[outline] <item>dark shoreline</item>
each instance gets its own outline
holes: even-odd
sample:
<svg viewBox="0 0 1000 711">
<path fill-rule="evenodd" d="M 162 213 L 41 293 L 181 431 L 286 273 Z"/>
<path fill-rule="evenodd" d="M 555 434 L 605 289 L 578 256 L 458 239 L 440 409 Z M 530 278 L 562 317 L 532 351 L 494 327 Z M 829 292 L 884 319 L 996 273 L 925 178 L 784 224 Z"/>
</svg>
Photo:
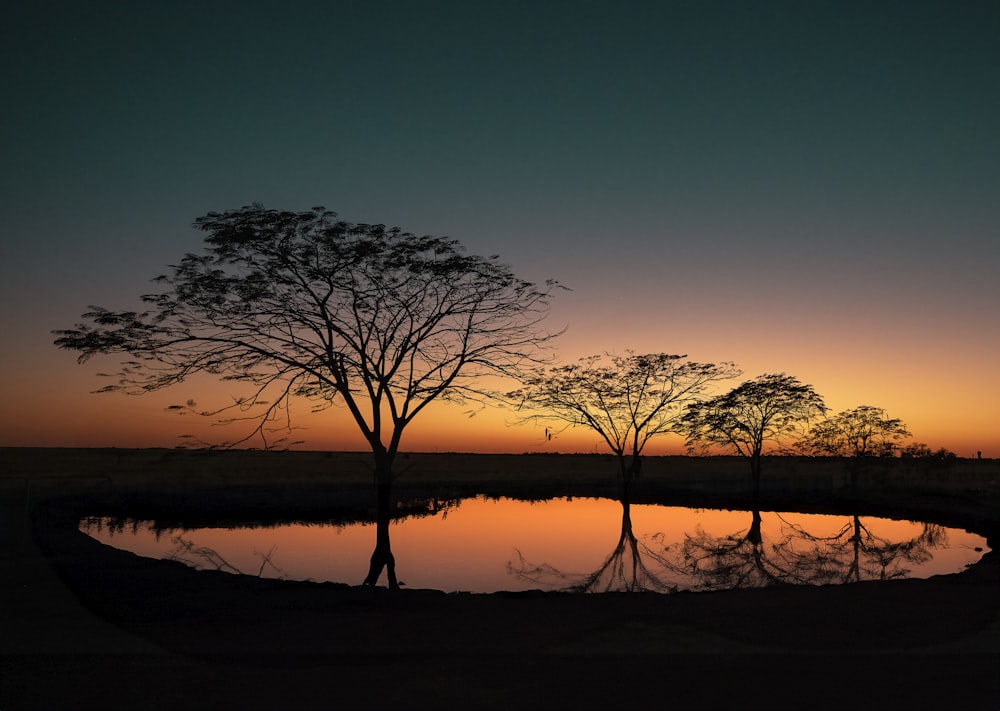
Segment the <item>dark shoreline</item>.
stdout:
<svg viewBox="0 0 1000 711">
<path fill-rule="evenodd" d="M 324 520 L 329 510 L 354 511 L 358 520 L 374 514 L 374 496 L 366 453 L 171 450 L 41 450 L 0 448 L 0 485 L 13 495 L 21 487 L 27 508 L 41 508 L 45 516 L 117 515 L 191 523 L 233 520 L 237 521 Z M 738 457 L 667 457 L 646 457 L 643 476 L 632 485 L 631 502 L 724 509 L 796 510 L 805 513 L 853 514 L 929 522 L 969 530 L 995 541 L 1000 523 L 1000 460 L 959 460 L 949 463 L 914 460 L 876 460 L 856 489 L 846 485 L 846 463 L 835 458 L 767 457 L 760 499 L 752 498 L 746 464 Z M 615 462 L 610 455 L 577 455 L 403 454 L 400 459 L 401 476 L 392 488 L 395 504 L 404 514 L 409 502 L 435 498 L 445 500 L 480 495 L 535 500 L 559 497 L 620 497 Z M 26 470 L 24 477 L 9 473 Z"/>
<path fill-rule="evenodd" d="M 0 708 L 305 708 L 397 706 L 447 708 L 603 708 L 624 703 L 691 708 L 995 708 L 1000 696 L 1000 632 L 997 619 L 1000 565 L 996 551 L 963 573 L 922 580 L 707 593 L 574 595 L 559 593 L 460 594 L 279 581 L 194 571 L 178 563 L 148 560 L 100 545 L 70 525 L 80 507 L 132 505 L 171 512 L 197 501 L 207 515 L 289 510 L 330 489 L 329 497 L 367 507 L 372 488 L 359 455 L 213 453 L 207 456 L 159 451 L 85 452 L 77 479 L 64 470 L 76 455 L 65 452 L 22 478 L 13 471 L 11 451 L 0 449 L 6 558 L 4 639 L 0 644 Z M 858 495 L 837 488 L 833 469 L 812 472 L 826 487 L 803 486 L 803 462 L 784 461 L 799 485 L 765 493 L 768 510 L 785 502 L 814 507 L 861 507 L 867 515 L 914 514 L 988 535 L 995 550 L 998 515 L 996 488 L 975 462 L 962 474 L 934 479 L 925 471 L 913 489 L 900 493 L 891 472 Z M 474 455 L 425 455 L 400 479 L 399 500 L 420 491 L 457 492 L 469 486 L 503 494 L 559 491 L 576 496 L 615 491 L 614 477 L 601 460 L 568 455 L 539 468 L 516 465 L 528 460 Z M 646 468 L 634 500 L 663 497 L 734 508 L 745 495 L 728 490 L 739 480 L 739 468 L 719 459 L 717 481 L 703 481 L 705 460 L 690 460 L 687 474 L 674 458 Z M 33 535 L 23 552 L 14 551 L 21 537 L 16 521 L 30 507 Z M 435 480 L 422 467 L 433 457 L 450 462 Z M 478 481 L 462 483 L 471 461 Z M 282 480 L 266 482 L 261 467 Z"/>
</svg>

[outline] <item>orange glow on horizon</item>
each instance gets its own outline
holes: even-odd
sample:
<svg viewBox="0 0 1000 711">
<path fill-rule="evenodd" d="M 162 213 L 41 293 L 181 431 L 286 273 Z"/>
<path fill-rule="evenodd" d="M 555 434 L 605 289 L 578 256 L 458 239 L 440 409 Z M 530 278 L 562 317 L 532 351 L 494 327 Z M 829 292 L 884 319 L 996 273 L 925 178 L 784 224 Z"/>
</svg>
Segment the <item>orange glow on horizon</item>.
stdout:
<svg viewBox="0 0 1000 711">
<path fill-rule="evenodd" d="M 52 374 L 42 381 L 8 379 L 4 384 L 6 400 L 16 405 L 0 411 L 0 446 L 75 447 L 162 447 L 215 445 L 239 439 L 253 428 L 247 421 L 219 427 L 212 419 L 167 412 L 166 407 L 192 399 L 205 408 L 232 402 L 235 386 L 202 376 L 165 391 L 139 396 L 91 393 L 106 382 L 94 376 L 95 367 L 78 367 L 69 355 L 54 350 L 38 364 Z M 914 377 L 904 373 L 890 380 L 862 368 L 862 363 L 815 360 L 807 368 L 784 368 L 815 387 L 833 412 L 864 404 L 884 407 L 891 417 L 900 417 L 914 435 L 906 442 L 923 442 L 933 449 L 944 447 L 963 457 L 1000 457 L 1000 431 L 993 424 L 994 392 L 974 378 L 944 385 L 932 396 L 913 386 Z M 551 441 L 545 438 L 545 426 L 558 431 L 560 423 L 541 421 L 517 426 L 514 412 L 493 407 L 477 409 L 471 417 L 468 407 L 435 402 L 415 419 L 404 435 L 401 450 L 419 452 L 528 453 L 605 453 L 609 449 L 597 434 L 581 427 L 559 431 Z M 273 432 L 272 441 L 284 437 L 298 449 L 357 451 L 369 448 L 345 410 L 337 407 L 311 415 L 309 403 L 296 403 L 292 415 L 293 432 Z M 651 440 L 646 449 L 648 455 L 683 454 L 687 451 L 680 437 L 669 435 Z M 743 363 L 744 377 L 723 385 L 724 389 L 761 372 L 782 370 Z M 691 360 L 717 362 L 723 359 L 693 352 Z M 261 439 L 252 437 L 241 447 L 262 447 Z M 561 356 L 562 363 L 574 358 Z"/>
</svg>

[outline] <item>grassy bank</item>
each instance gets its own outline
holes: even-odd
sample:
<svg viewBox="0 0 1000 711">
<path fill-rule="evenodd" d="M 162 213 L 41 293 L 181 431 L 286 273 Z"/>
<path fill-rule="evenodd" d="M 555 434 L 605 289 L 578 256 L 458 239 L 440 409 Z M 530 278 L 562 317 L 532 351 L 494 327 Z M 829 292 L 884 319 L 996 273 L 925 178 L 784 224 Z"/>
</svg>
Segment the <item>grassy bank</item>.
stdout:
<svg viewBox="0 0 1000 711">
<path fill-rule="evenodd" d="M 177 450 L 173 449 L 54 449 L 0 448 L 0 494 L 10 527 L 12 518 L 26 522 L 33 512 L 91 515 L 99 513 L 173 521 L 327 519 L 332 511 L 362 519 L 372 516 L 374 503 L 370 454 L 360 453 Z M 858 487 L 849 488 L 847 462 L 834 458 L 772 457 L 765 460 L 760 502 L 752 501 L 748 465 L 739 457 L 669 457 L 645 458 L 641 477 L 633 487 L 632 502 L 717 508 L 776 510 L 862 514 L 917 519 L 971 529 L 994 540 L 1000 521 L 1000 460 L 962 460 L 947 462 L 913 459 L 877 460 L 862 473 Z M 618 497 L 617 463 L 611 455 L 525 454 L 521 455 L 409 453 L 399 456 L 394 494 L 402 516 L 420 498 L 461 498 L 478 494 L 533 499 L 568 496 Z"/>
<path fill-rule="evenodd" d="M 65 449 L 1 448 L 0 453 L 0 491 L 9 504 L 22 499 L 28 509 L 51 499 L 147 504 L 159 501 L 174 508 L 228 506 L 253 502 L 253 508 L 287 513 L 327 507 L 367 505 L 371 499 L 372 472 L 370 455 L 362 452 L 278 452 L 243 450 L 215 451 L 167 449 Z M 761 504 L 766 508 L 797 504 L 815 509 L 844 502 L 865 503 L 884 513 L 887 507 L 915 507 L 922 511 L 938 502 L 947 510 L 964 507 L 980 518 L 993 518 L 1000 505 L 1000 460 L 959 459 L 949 462 L 915 459 L 876 460 L 862 472 L 858 488 L 849 488 L 847 462 L 835 458 L 771 457 L 764 461 Z M 399 500 L 421 496 L 459 497 L 476 494 L 506 495 L 527 498 L 618 495 L 617 463 L 611 455 L 411 453 L 399 456 L 395 492 Z M 747 464 L 739 457 L 647 457 L 633 494 L 634 501 L 686 503 L 735 508 L 746 505 L 751 491 Z"/>
<path fill-rule="evenodd" d="M 735 702 L 746 708 L 995 708 L 998 695 L 997 559 L 994 553 L 963 573 L 918 580 L 661 595 L 531 593 L 470 595 L 278 581 L 194 570 L 178 563 L 146 559 L 102 545 L 75 529 L 72 512 L 107 505 L 205 513 L 320 509 L 355 497 L 360 506 L 372 505 L 371 471 L 365 454 L 298 452 L 209 452 L 166 450 L 64 450 L 4 449 L 0 451 L 0 553 L 7 571 L 0 584 L 0 708 L 89 708 L 312 708 L 413 705 L 439 708 L 607 708 L 614 705 L 726 708 Z M 843 461 L 775 458 L 765 463 L 764 480 L 768 505 L 885 509 L 980 530 L 997 531 L 997 462 L 960 460 L 952 468 L 897 460 L 864 478 L 858 491 L 846 491 Z M 397 497 L 487 490 L 528 495 L 616 492 L 614 461 L 598 455 L 411 455 L 401 458 Z M 633 498 L 735 506 L 746 499 L 748 468 L 738 458 L 649 457 Z"/>
<path fill-rule="evenodd" d="M 364 453 L 234 450 L 0 448 L 0 482 L 8 486 L 29 479 L 40 484 L 98 485 L 102 482 L 115 487 L 246 485 L 250 484 L 371 483 L 371 454 Z M 616 464 L 612 455 L 582 454 L 523 454 L 403 453 L 397 463 L 400 486 L 508 481 L 535 483 L 597 483 L 615 480 Z M 877 459 L 862 473 L 861 486 L 868 490 L 884 489 L 921 490 L 955 493 L 971 490 L 994 491 L 1000 489 L 1000 460 L 955 459 L 951 463 L 927 459 Z M 642 471 L 645 480 L 675 484 L 681 487 L 718 486 L 734 490 L 746 485 L 748 465 L 739 457 L 705 457 L 667 456 L 645 458 Z M 770 490 L 839 488 L 847 484 L 846 462 L 837 458 L 769 457 L 764 462 L 764 486 Z"/>
</svg>

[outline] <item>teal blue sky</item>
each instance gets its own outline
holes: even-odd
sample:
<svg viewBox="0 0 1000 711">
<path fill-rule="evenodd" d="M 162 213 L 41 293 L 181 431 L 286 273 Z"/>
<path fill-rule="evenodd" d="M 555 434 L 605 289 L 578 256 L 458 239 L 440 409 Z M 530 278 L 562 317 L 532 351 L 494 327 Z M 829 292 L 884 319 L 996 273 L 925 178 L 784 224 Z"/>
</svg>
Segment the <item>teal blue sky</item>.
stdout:
<svg viewBox="0 0 1000 711">
<path fill-rule="evenodd" d="M 572 288 L 553 311 L 554 326 L 566 325 L 565 357 L 629 348 L 689 353 L 703 360 L 736 360 L 751 374 L 786 371 L 816 384 L 835 408 L 875 403 L 922 429 L 937 427 L 928 412 L 976 412 L 977 438 L 1000 450 L 1000 432 L 981 415 L 1000 395 L 997 383 L 1000 229 L 1000 4 L 994 2 L 176 2 L 22 2 L 7 10 L 2 33 L 2 210 L 3 393 L 7 401 L 51 400 L 92 389 L 94 368 L 79 368 L 51 346 L 50 329 L 69 326 L 89 303 L 130 308 L 153 276 L 201 241 L 189 224 L 201 214 L 251 203 L 296 210 L 324 204 L 350 221 L 390 223 L 414 232 L 450 235 L 479 253 L 498 253 L 528 279 L 557 278 Z M 35 442 L 41 422 L 9 426 L 0 443 Z"/>
</svg>

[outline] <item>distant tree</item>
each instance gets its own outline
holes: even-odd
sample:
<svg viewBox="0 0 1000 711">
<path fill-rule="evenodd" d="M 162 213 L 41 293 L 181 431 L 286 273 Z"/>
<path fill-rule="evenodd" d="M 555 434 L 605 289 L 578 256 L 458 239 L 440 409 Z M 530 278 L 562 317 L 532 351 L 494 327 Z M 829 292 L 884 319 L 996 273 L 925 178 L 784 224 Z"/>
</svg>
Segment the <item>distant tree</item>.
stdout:
<svg viewBox="0 0 1000 711">
<path fill-rule="evenodd" d="M 923 469 L 929 467 L 934 469 L 951 467 L 957 463 L 959 457 L 953 452 L 943 447 L 933 450 L 927 445 L 923 443 L 913 443 L 900 448 L 900 458 L 908 463 L 907 468 L 915 465 Z"/>
<path fill-rule="evenodd" d="M 913 443 L 900 448 L 900 456 L 903 458 L 913 458 L 938 460 L 944 462 L 957 459 L 957 455 L 953 452 L 943 447 L 933 451 L 929 446 L 923 443 Z"/>
<path fill-rule="evenodd" d="M 856 458 L 893 456 L 898 448 L 901 440 L 911 435 L 900 419 L 890 418 L 882 408 L 865 405 L 841 412 L 816 424 L 803 442 L 804 447 L 813 453 Z"/>
<path fill-rule="evenodd" d="M 754 498 L 760 496 L 761 460 L 765 444 L 769 442 L 777 444 L 787 439 L 801 437 L 809 423 L 826 412 L 826 407 L 821 396 L 816 393 L 811 385 L 804 384 L 793 377 L 782 373 L 761 375 L 738 386 L 727 393 L 702 401 L 689 404 L 680 422 L 680 427 L 691 450 L 717 448 L 734 452 L 748 460 L 750 466 Z"/>
<path fill-rule="evenodd" d="M 374 584 L 387 566 L 390 586 L 397 586 L 388 537 L 389 499 L 395 460 L 406 427 L 435 399 L 482 398 L 483 374 L 517 375 L 525 365 L 541 363 L 540 350 L 555 335 L 541 329 L 555 282 L 540 287 L 520 279 L 494 257 L 466 255 L 458 241 L 337 220 L 337 214 L 320 207 L 302 212 L 278 211 L 255 205 L 197 218 L 195 227 L 208 233 L 204 254 L 189 254 L 156 281 L 165 288 L 159 293 L 141 297 L 149 309 L 140 313 L 92 307 L 75 329 L 55 331 L 59 348 L 79 351 L 81 363 L 96 354 L 125 354 L 117 382 L 104 388 L 132 394 L 161 390 L 200 372 L 249 385 L 251 394 L 210 415 L 233 409 L 236 419 L 252 419 L 261 438 L 275 418 L 287 416 L 288 401 L 297 396 L 309 400 L 317 411 L 338 403 L 344 405 L 372 449 L 379 516 L 378 539 L 366 583 Z"/>
<path fill-rule="evenodd" d="M 931 458 L 942 462 L 953 462 L 957 459 L 957 455 L 953 452 L 943 447 L 936 450 L 932 453 Z"/>
<path fill-rule="evenodd" d="M 804 450 L 814 454 L 829 455 L 848 458 L 852 486 L 856 486 L 867 460 L 877 457 L 892 457 L 899 446 L 899 441 L 911 435 L 900 419 L 890 418 L 882 408 L 865 405 L 841 412 L 816 424 L 801 444 Z"/>
<path fill-rule="evenodd" d="M 933 453 L 929 446 L 924 443 L 912 443 L 905 446 L 900 449 L 900 456 L 903 458 L 922 458 L 931 457 Z"/>
<path fill-rule="evenodd" d="M 687 404 L 698 400 L 714 382 L 740 374 L 732 363 L 706 364 L 687 361 L 686 356 L 661 353 L 637 354 L 630 351 L 625 356 L 607 355 L 607 362 L 599 355 L 587 357 L 574 364 L 534 370 L 522 378 L 523 387 L 507 395 L 523 411 L 528 411 L 527 420 L 554 420 L 566 427 L 584 427 L 596 432 L 616 456 L 626 493 L 633 478 L 639 474 L 643 449 L 651 439 L 673 431 Z"/>
</svg>

